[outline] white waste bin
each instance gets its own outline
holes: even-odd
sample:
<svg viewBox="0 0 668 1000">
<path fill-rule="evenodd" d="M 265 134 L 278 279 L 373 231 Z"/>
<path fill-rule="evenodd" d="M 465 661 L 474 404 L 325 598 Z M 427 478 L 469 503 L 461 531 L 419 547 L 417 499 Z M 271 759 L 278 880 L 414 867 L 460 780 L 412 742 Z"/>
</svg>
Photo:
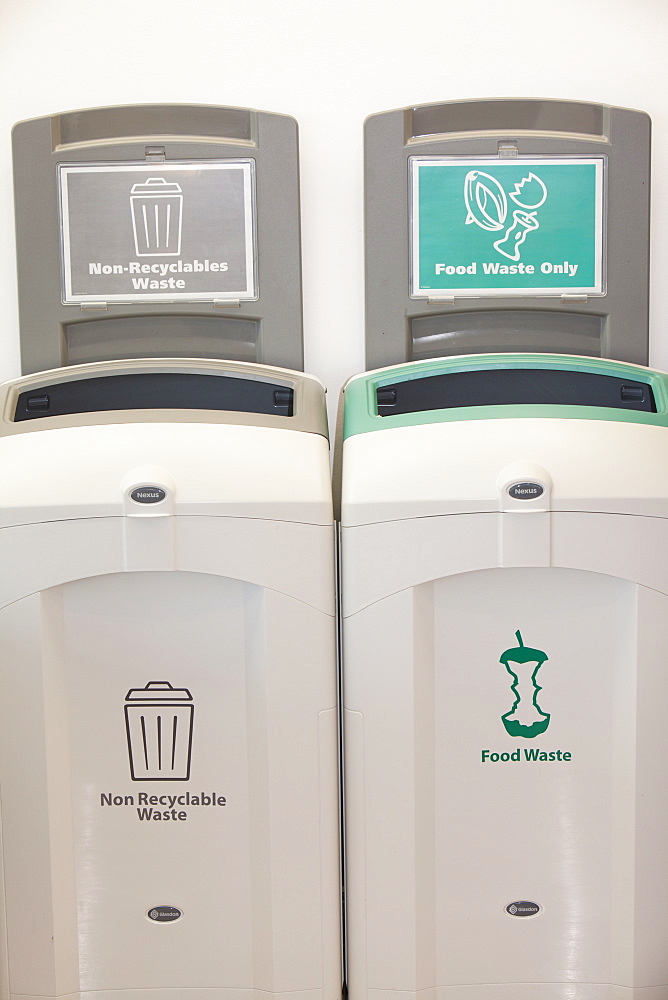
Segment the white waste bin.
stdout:
<svg viewBox="0 0 668 1000">
<path fill-rule="evenodd" d="M 25 377 L 1 387 L 0 462 L 0 771 L 4 931 L 0 937 L 3 996 L 155 1000 L 236 1000 L 264 996 L 298 1000 L 335 1000 L 340 994 L 337 732 L 332 512 L 323 388 L 315 379 L 287 370 L 214 361 L 151 360 L 84 365 Z"/>
<path fill-rule="evenodd" d="M 667 1000 L 668 991 L 668 680 L 668 377 L 649 369 L 597 359 L 542 355 L 479 355 L 409 364 L 357 376 L 346 386 L 342 510 L 348 962 L 350 1000 L 429 998 L 445 1000 Z"/>
</svg>

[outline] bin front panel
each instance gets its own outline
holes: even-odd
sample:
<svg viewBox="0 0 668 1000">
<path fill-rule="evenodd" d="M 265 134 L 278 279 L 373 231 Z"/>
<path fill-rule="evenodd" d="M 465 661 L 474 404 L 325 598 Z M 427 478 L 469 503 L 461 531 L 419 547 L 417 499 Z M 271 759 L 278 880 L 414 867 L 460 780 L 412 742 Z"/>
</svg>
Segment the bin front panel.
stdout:
<svg viewBox="0 0 668 1000">
<path fill-rule="evenodd" d="M 389 594 L 351 614 L 345 622 L 345 668 L 349 985 L 351 998 L 416 995 L 430 989 L 446 1000 L 609 998 L 615 986 L 625 994 L 662 997 L 668 990 L 668 883 L 668 800 L 662 763 L 668 753 L 668 734 L 661 718 L 668 698 L 665 650 L 668 639 L 668 596 L 626 580 L 580 570 L 535 567 L 461 572 Z"/>
<path fill-rule="evenodd" d="M 316 1000 L 339 989 L 337 798 L 337 762 L 333 618 L 301 601 L 242 581 L 186 572 L 115 573 L 65 584 L 20 600 L 0 611 L 0 756 L 11 994 L 47 997 L 119 990 L 161 998 L 201 990 L 239 999 L 260 991 Z"/>
</svg>

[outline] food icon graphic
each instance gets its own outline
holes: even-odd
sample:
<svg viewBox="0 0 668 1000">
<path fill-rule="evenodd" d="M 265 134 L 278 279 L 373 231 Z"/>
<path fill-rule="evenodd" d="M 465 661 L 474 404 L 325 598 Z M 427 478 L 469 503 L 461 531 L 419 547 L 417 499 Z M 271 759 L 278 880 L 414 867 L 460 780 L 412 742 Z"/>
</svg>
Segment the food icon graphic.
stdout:
<svg viewBox="0 0 668 1000">
<path fill-rule="evenodd" d="M 515 183 L 513 191 L 507 196 L 519 207 L 512 212 L 512 222 L 501 238 L 495 241 L 493 245 L 497 252 L 514 261 L 520 261 L 521 248 L 530 232 L 537 230 L 540 224 L 537 218 L 537 210 L 544 204 L 548 193 L 544 182 L 532 171 L 520 181 Z M 493 232 L 503 230 L 507 220 L 508 204 L 506 193 L 497 178 L 479 170 L 471 170 L 466 175 L 464 183 L 464 200 L 467 210 L 466 225 L 474 223 L 484 230 Z"/>
<path fill-rule="evenodd" d="M 505 192 L 497 179 L 486 173 L 476 170 L 472 170 L 467 173 L 464 184 L 464 197 L 467 213 L 465 224 L 475 223 L 479 227 L 489 231 L 497 231 L 502 229 L 507 215 L 507 201 Z"/>
<path fill-rule="evenodd" d="M 548 657 L 544 651 L 525 646 L 520 631 L 515 632 L 519 646 L 503 651 L 500 661 L 513 678 L 512 689 L 516 699 L 511 711 L 501 717 L 507 733 L 514 737 L 534 738 L 547 730 L 550 720 L 550 715 L 543 712 L 536 701 L 541 688 L 536 681 L 536 674 Z"/>
</svg>

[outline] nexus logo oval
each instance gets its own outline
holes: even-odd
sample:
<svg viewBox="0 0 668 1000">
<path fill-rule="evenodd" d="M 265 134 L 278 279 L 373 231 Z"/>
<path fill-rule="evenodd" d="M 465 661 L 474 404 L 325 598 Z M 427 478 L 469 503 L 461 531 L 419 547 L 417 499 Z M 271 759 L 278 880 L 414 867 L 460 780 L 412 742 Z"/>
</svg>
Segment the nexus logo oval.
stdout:
<svg viewBox="0 0 668 1000">
<path fill-rule="evenodd" d="M 509 485 L 507 492 L 513 499 L 526 500 L 531 500 L 539 497 L 543 495 L 544 489 L 540 484 L 531 482 L 522 482 Z"/>
<path fill-rule="evenodd" d="M 166 493 L 162 488 L 155 486 L 142 486 L 134 489 L 130 494 L 131 499 L 137 503 L 148 504 L 152 504 L 162 502 L 166 497 Z"/>
</svg>

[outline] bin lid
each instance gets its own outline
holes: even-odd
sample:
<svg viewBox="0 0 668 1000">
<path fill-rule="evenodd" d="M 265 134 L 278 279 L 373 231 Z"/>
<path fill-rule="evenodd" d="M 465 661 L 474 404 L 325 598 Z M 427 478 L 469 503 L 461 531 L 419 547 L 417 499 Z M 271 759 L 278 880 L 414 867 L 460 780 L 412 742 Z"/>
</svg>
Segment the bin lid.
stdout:
<svg viewBox="0 0 668 1000">
<path fill-rule="evenodd" d="M 456 357 L 387 368 L 355 377 L 345 386 L 342 510 L 342 523 L 348 526 L 453 514 L 512 511 L 588 511 L 668 517 L 668 376 L 657 371 L 616 361 L 560 355 L 496 354 Z"/>
<path fill-rule="evenodd" d="M 324 386 L 316 379 L 298 372 L 261 365 L 198 359 L 144 359 L 137 361 L 100 362 L 31 375 L 0 385 L 0 463 L 5 471 L 0 486 L 0 526 L 87 517 L 125 516 L 131 513 L 188 514 L 280 520 L 289 523 L 328 525 L 332 524 L 330 471 Z M 164 502 L 143 507 L 132 494 L 134 489 L 156 488 Z"/>
<path fill-rule="evenodd" d="M 257 364 L 211 360 L 177 358 L 173 359 L 146 359 L 90 363 L 38 373 L 0 385 L 0 437 L 28 431 L 38 431 L 66 427 L 126 423 L 191 422 L 222 423 L 274 427 L 328 436 L 324 386 L 316 378 L 294 371 Z"/>
<path fill-rule="evenodd" d="M 465 420 L 549 417 L 631 422 L 668 426 L 668 376 L 658 371 L 622 362 L 578 356 L 518 353 L 514 354 L 473 355 L 399 365 L 356 376 L 345 386 L 344 437 L 393 428 Z"/>
</svg>

